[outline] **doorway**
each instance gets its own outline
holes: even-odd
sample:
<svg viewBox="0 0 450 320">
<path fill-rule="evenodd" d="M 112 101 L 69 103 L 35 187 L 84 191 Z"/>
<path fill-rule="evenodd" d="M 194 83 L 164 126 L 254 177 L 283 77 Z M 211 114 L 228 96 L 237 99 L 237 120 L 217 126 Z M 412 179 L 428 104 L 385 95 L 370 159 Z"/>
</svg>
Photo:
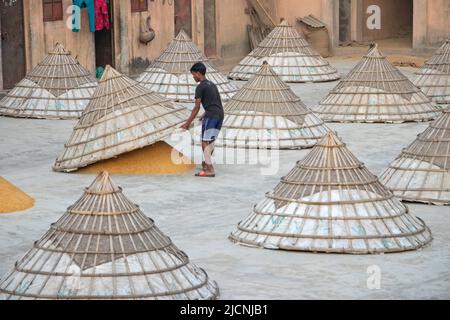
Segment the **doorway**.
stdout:
<svg viewBox="0 0 450 320">
<path fill-rule="evenodd" d="M 95 46 L 96 68 L 100 67 L 104 68 L 108 65 L 114 67 L 114 58 L 113 35 L 114 24 L 113 17 L 113 0 L 110 0 L 109 3 L 108 8 L 110 20 L 110 29 L 105 29 L 95 32 Z"/>
<path fill-rule="evenodd" d="M 174 2 L 175 36 L 183 29 L 188 35 L 192 40 L 192 11 L 191 0 L 175 0 Z"/>
<path fill-rule="evenodd" d="M 339 0 L 339 39 L 340 43 L 343 43 L 351 41 L 351 0 Z"/>
<path fill-rule="evenodd" d="M 0 18 L 1 22 L 1 48 L 3 84 L 3 89 L 11 89 L 20 81 L 25 77 L 26 73 L 25 46 L 23 8 L 23 0 L 10 0 L 6 1 L 0 1 L 0 6 L 1 14 Z"/>
<path fill-rule="evenodd" d="M 216 0 L 204 0 L 204 49 L 206 57 L 213 57 L 217 55 L 217 51 L 216 48 L 217 44 L 216 37 Z"/>
</svg>

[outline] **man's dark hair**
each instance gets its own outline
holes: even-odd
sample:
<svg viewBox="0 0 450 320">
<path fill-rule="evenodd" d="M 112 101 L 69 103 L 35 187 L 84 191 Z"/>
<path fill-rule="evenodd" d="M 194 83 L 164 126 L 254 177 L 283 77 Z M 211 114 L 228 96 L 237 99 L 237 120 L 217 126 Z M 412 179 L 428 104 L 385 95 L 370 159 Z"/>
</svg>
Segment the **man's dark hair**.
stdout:
<svg viewBox="0 0 450 320">
<path fill-rule="evenodd" d="M 196 62 L 192 67 L 190 71 L 193 72 L 198 72 L 202 74 L 202 75 L 206 75 L 207 70 L 205 65 L 203 63 L 199 62 Z"/>
</svg>

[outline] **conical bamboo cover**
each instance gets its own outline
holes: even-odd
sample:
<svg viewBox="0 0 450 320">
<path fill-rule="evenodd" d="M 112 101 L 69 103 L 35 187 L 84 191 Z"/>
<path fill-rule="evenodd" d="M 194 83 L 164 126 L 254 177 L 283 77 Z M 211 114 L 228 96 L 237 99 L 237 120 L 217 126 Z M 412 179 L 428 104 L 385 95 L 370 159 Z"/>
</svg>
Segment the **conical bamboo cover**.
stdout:
<svg viewBox="0 0 450 320">
<path fill-rule="evenodd" d="M 418 76 L 413 83 L 420 88 L 430 99 L 440 104 L 446 104 L 450 105 L 450 36 L 444 44 L 440 47 L 432 58 L 426 62 L 424 66 L 418 71 Z"/>
<path fill-rule="evenodd" d="M 57 171 L 73 171 L 99 161 L 109 159 L 128 152 L 151 145 L 165 138 L 172 133 L 176 126 L 182 123 L 188 118 L 189 114 L 185 108 L 176 106 L 173 102 L 149 90 L 111 67 L 107 66 L 98 87 L 86 109 L 76 125 L 71 136 L 62 153 L 57 159 L 53 168 Z"/>
<path fill-rule="evenodd" d="M 158 229 L 153 220 L 149 218 L 133 203 L 124 196 L 121 189 L 114 185 L 107 173 L 101 173 L 80 199 L 71 207 L 67 211 L 33 247 L 0 281 L 0 299 L 98 299 L 102 300 L 119 299 L 215 299 L 219 293 L 217 284 L 209 279 L 205 271 L 190 263 L 187 255 L 176 247 L 169 238 Z"/>
<path fill-rule="evenodd" d="M 446 109 L 440 117 L 430 124 L 430 126 L 422 133 L 418 135 L 417 139 L 402 152 L 389 166 L 382 174 L 380 178 L 381 182 L 391 189 L 396 196 L 404 200 L 409 201 L 437 204 L 450 204 L 450 109 Z"/>
<path fill-rule="evenodd" d="M 97 81 L 61 44 L 57 44 L 52 52 L 51 52 L 22 80 L 0 101 L 0 115 L 15 117 L 31 118 L 54 119 L 75 119 L 79 117 L 87 105 L 97 85 Z"/>
<path fill-rule="evenodd" d="M 263 61 L 267 61 L 284 82 L 320 82 L 338 80 L 340 76 L 335 68 L 333 67 L 312 48 L 305 38 L 284 20 L 281 24 L 274 28 L 270 34 L 247 56 L 230 72 L 229 78 L 237 80 L 248 80 L 254 76 L 258 71 Z"/>
<path fill-rule="evenodd" d="M 388 61 L 375 44 L 371 46 L 367 54 L 353 69 L 329 94 L 319 105 L 313 109 L 322 120 L 333 122 L 373 122 L 398 123 L 412 121 L 426 121 L 435 118 L 440 110 L 416 87 L 395 67 Z"/>
<path fill-rule="evenodd" d="M 331 131 L 312 150 L 302 161 L 298 162 L 294 169 L 255 207 L 253 213 L 238 225 L 238 229 L 230 237 L 232 241 L 251 246 L 256 246 L 272 249 L 278 249 L 334 253 L 350 253 L 361 254 L 406 251 L 420 248 L 432 240 L 430 230 L 420 219 L 416 219 L 408 213 L 408 208 L 397 199 L 378 180 L 347 148 Z"/>
<path fill-rule="evenodd" d="M 218 140 L 217 145 L 247 148 L 278 148 L 283 149 L 306 148 L 311 147 L 319 141 L 325 135 L 328 130 L 322 121 L 310 111 L 288 86 L 277 75 L 265 61 L 257 74 L 226 104 L 223 136 Z"/>
<path fill-rule="evenodd" d="M 181 30 L 175 39 L 170 43 L 165 51 L 139 76 L 138 81 L 151 90 L 159 93 L 173 100 L 181 102 L 191 102 L 195 100 L 195 92 L 197 84 L 194 80 L 190 72 L 191 67 L 197 62 L 201 62 L 205 64 L 207 68 L 207 73 L 206 78 L 216 84 L 223 101 L 227 101 L 237 92 L 238 88 L 227 79 L 227 78 L 214 68 L 205 55 L 201 53 L 185 32 Z"/>
</svg>

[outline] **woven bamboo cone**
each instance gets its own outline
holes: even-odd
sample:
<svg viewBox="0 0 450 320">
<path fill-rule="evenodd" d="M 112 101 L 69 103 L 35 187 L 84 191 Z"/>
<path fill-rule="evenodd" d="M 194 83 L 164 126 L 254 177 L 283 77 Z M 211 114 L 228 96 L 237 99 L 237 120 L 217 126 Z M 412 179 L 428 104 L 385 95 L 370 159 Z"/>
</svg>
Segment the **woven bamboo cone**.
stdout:
<svg viewBox="0 0 450 320">
<path fill-rule="evenodd" d="M 282 80 L 286 82 L 321 82 L 338 80 L 340 76 L 335 68 L 333 67 L 312 48 L 305 38 L 284 20 L 247 56 L 230 72 L 229 78 L 237 80 L 249 80 L 257 73 L 263 61 L 267 61 Z"/>
<path fill-rule="evenodd" d="M 0 177 L 0 213 L 10 213 L 22 211 L 26 210 L 34 206 L 34 199 L 32 198 L 20 189 L 12 184 L 2 177 Z"/>
<path fill-rule="evenodd" d="M 225 116 L 222 136 L 217 140 L 217 145 L 246 148 L 296 149 L 309 148 L 316 144 L 326 134 L 328 130 L 322 121 L 310 111 L 288 86 L 276 74 L 268 63 L 264 62 L 257 74 L 225 105 Z"/>
<path fill-rule="evenodd" d="M 105 171 L 99 175 L 76 203 L 70 207 L 66 212 L 33 247 L 0 281 L 0 299 L 14 300 L 23 299 L 41 299 L 78 300 L 96 299 L 100 300 L 139 299 L 203 300 L 218 298 L 219 292 L 217 284 L 210 280 L 206 272 L 190 262 L 188 256 L 174 245 L 169 237 L 163 234 L 151 219 L 146 216 L 136 204 L 132 203 L 112 181 Z"/>
<path fill-rule="evenodd" d="M 166 49 L 138 78 L 138 82 L 151 90 L 159 93 L 175 101 L 182 102 L 193 102 L 195 99 L 195 92 L 197 84 L 192 77 L 190 70 L 193 65 L 198 62 L 204 63 L 207 68 L 207 79 L 216 84 L 223 101 L 228 101 L 239 89 L 223 75 L 215 69 L 206 56 L 198 49 L 185 32 L 181 30 L 175 39 L 170 43 Z"/>
<path fill-rule="evenodd" d="M 230 237 L 232 241 L 249 246 L 271 249 L 333 253 L 366 254 L 396 252 L 418 249 L 429 243 L 432 239 L 431 232 L 423 221 L 410 215 L 407 207 L 379 182 L 377 178 L 353 155 L 334 133 L 329 132 L 293 170 L 281 180 L 274 190 L 267 194 L 265 199 L 255 206 L 252 214 L 240 223 Z"/>
<path fill-rule="evenodd" d="M 450 106 L 450 36 L 431 58 L 425 64 L 417 73 L 418 77 L 414 80 L 414 84 L 418 87 L 432 100 L 439 104 Z"/>
<path fill-rule="evenodd" d="M 61 154 L 57 159 L 53 168 L 56 171 L 71 172 L 101 161 L 112 159 L 112 163 L 106 164 L 103 168 L 110 168 L 117 173 L 142 173 L 143 165 L 146 166 L 147 173 L 161 173 L 162 167 L 156 172 L 152 171 L 159 165 L 154 161 L 162 158 L 144 159 L 146 155 L 151 155 L 158 151 L 163 152 L 163 158 L 167 159 L 170 155 L 164 145 L 158 144 L 139 153 L 133 151 L 152 146 L 168 137 L 172 132 L 188 118 L 189 112 L 183 107 L 178 106 L 168 99 L 156 93 L 150 91 L 133 80 L 118 72 L 108 65 L 90 103 L 74 128 L 72 135 Z M 195 167 L 191 163 L 180 164 L 169 162 L 166 167 L 167 173 L 191 170 Z M 98 172 L 102 167 L 98 165 L 93 172 Z M 125 159 L 121 160 L 113 159 L 123 155 Z M 133 162 L 137 164 L 135 168 L 130 166 Z"/>
<path fill-rule="evenodd" d="M 25 118 L 52 119 L 77 119 L 81 114 L 87 105 L 97 85 L 97 80 L 60 44 L 56 44 L 55 48 L 22 80 L 0 101 L 0 115 L 5 116 Z"/>
<path fill-rule="evenodd" d="M 409 81 L 397 68 L 393 66 L 379 50 L 377 44 L 372 44 L 368 52 L 363 58 L 352 70 L 329 94 L 318 106 L 312 108 L 315 113 L 326 122 L 352 122 L 385 123 L 397 123 L 417 121 L 427 121 L 436 118 L 441 110 L 422 92 Z"/>
<path fill-rule="evenodd" d="M 380 176 L 381 182 L 391 189 L 396 196 L 406 201 L 417 202 L 439 205 L 450 205 L 450 109 L 446 109 L 440 117 L 430 124 L 428 128 L 422 133 L 406 148 L 401 153 Z"/>
</svg>

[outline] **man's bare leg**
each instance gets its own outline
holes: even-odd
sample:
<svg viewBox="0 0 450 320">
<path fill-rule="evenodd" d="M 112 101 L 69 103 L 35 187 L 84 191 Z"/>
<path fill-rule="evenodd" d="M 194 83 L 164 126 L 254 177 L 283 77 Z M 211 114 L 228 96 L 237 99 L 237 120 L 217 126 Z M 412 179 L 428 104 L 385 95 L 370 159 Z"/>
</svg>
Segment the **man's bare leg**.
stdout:
<svg viewBox="0 0 450 320">
<path fill-rule="evenodd" d="M 209 170 L 208 169 L 206 161 L 202 161 L 202 169 L 205 171 Z M 214 155 L 215 149 L 215 144 L 212 148 L 211 155 L 212 156 Z M 203 153 L 204 155 L 205 149 L 202 144 Z M 209 144 L 211 144 L 210 142 Z M 213 143 L 214 145 L 214 142 Z"/>
<path fill-rule="evenodd" d="M 205 170 L 207 174 L 215 174 L 215 170 L 212 164 L 212 154 L 214 153 L 214 149 L 215 143 L 213 142 L 202 142 L 202 147 L 205 161 L 204 162 L 206 166 L 206 170 Z"/>
</svg>

